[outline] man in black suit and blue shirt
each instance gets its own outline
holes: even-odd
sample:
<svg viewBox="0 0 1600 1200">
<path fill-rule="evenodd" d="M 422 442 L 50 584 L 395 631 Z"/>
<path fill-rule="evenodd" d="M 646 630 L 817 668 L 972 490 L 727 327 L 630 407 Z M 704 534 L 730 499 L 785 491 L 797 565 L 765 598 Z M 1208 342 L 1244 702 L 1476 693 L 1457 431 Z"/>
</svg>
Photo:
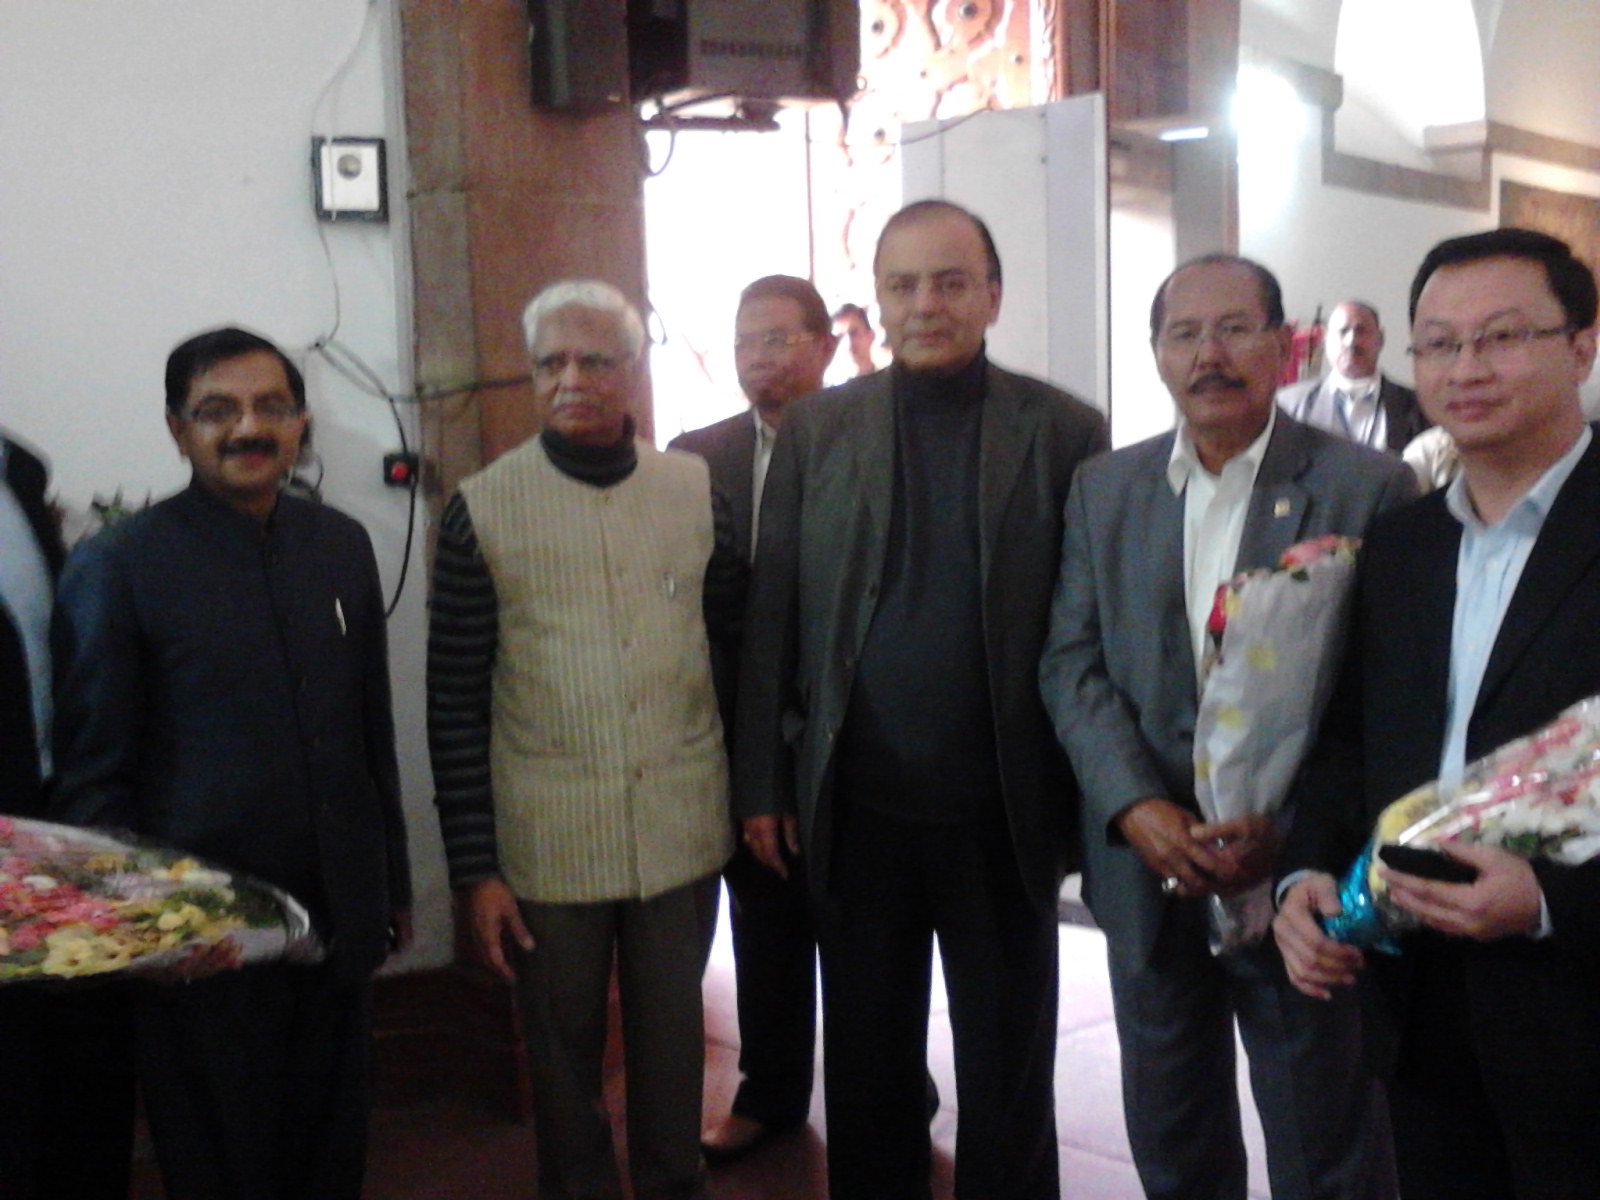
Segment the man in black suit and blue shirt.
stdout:
<svg viewBox="0 0 1600 1200">
<path fill-rule="evenodd" d="M 985 226 L 968 211 L 941 201 L 918 202 L 892 216 L 878 242 L 873 274 L 894 366 L 791 404 L 776 444 L 766 486 L 741 665 L 734 803 L 755 856 L 782 874 L 801 855 L 818 911 L 823 987 L 829 1190 L 833 1200 L 922 1200 L 930 1194 L 925 1051 L 933 938 L 938 936 L 954 1037 L 958 1109 L 954 1194 L 964 1199 L 1054 1200 L 1059 1191 L 1052 1085 L 1057 1015 L 1057 890 L 1071 859 L 1074 789 L 1034 683 L 1059 556 L 1062 503 L 1075 468 L 1107 441 L 1100 414 L 1050 385 L 1005 371 L 987 361 L 983 340 L 1001 305 L 1000 262 Z"/>
<path fill-rule="evenodd" d="M 1362 300 L 1344 300 L 1335 306 L 1326 325 L 1325 342 L 1331 364 L 1328 374 L 1319 379 L 1292 384 L 1278 391 L 1278 404 L 1300 422 L 1335 433 L 1363 445 L 1399 455 L 1412 440 L 1432 424 L 1420 410 L 1415 392 L 1379 371 L 1378 360 L 1385 341 L 1377 309 Z"/>
<path fill-rule="evenodd" d="M 1060 575 L 1040 676 L 1043 694 L 1081 786 L 1085 900 L 1107 937 L 1128 1133 L 1142 1184 L 1151 1200 L 1243 1200 L 1248 1186 L 1234 1060 L 1236 1021 L 1248 1054 L 1252 1087 L 1264 1130 L 1274 1200 L 1388 1200 L 1394 1191 L 1377 1084 L 1359 1063 L 1359 1013 L 1355 1002 L 1320 1007 L 1291 988 L 1271 944 L 1214 957 L 1208 943 L 1208 897 L 1243 890 L 1271 876 L 1280 840 L 1280 822 L 1264 815 L 1207 824 L 1198 809 L 1194 783 L 1194 734 L 1207 622 L 1217 587 L 1241 570 L 1274 565 L 1289 545 L 1324 534 L 1363 535 L 1375 515 L 1415 492 L 1411 473 L 1399 461 L 1294 421 L 1274 406 L 1274 385 L 1290 347 L 1277 280 L 1261 265 L 1230 255 L 1210 255 L 1181 266 L 1158 288 L 1151 312 L 1151 339 L 1159 372 L 1179 408 L 1179 429 L 1095 460 L 1079 471 L 1068 506 Z"/>
<path fill-rule="evenodd" d="M 804 1124 L 809 1110 L 815 1057 L 816 941 L 803 879 L 797 870 L 785 879 L 761 865 L 742 842 L 722 874 L 730 895 L 740 1033 L 740 1067 L 743 1077 L 729 1114 L 703 1130 L 702 1146 L 708 1162 L 724 1162 L 748 1153 L 772 1135 Z M 679 435 L 670 446 L 702 456 L 710 469 L 712 482 L 729 504 L 740 554 L 748 561 L 757 541 L 761 495 L 780 421 L 789 402 L 819 389 L 837 343 L 824 301 L 809 280 L 778 274 L 758 279 L 742 291 L 736 315 L 734 348 L 737 377 L 750 409 L 706 427 Z M 714 643 L 713 664 L 725 730 L 732 745 L 738 663 Z"/>
<path fill-rule="evenodd" d="M 1462 469 L 1453 484 L 1378 522 L 1362 553 L 1348 658 L 1317 747 L 1296 789 L 1297 820 L 1282 864 L 1286 875 L 1275 931 L 1292 981 L 1314 998 L 1348 995 L 1365 965 L 1389 1090 L 1402 1191 L 1407 1200 L 1574 1200 L 1600 1195 L 1600 1029 L 1600 860 L 1575 867 L 1519 858 L 1497 848 L 1451 845 L 1449 852 L 1477 872 L 1473 883 L 1439 883 L 1386 869 L 1393 899 L 1427 927 L 1403 938 L 1399 957 L 1364 956 L 1323 936 L 1316 917 L 1339 911 L 1333 880 L 1358 854 L 1384 805 L 1435 777 L 1459 778 L 1465 764 L 1548 722 L 1568 705 L 1600 691 L 1600 441 L 1583 417 L 1578 390 L 1596 360 L 1596 285 L 1590 269 L 1557 238 L 1509 227 L 1444 241 L 1426 256 L 1411 291 L 1412 348 L 1422 405 L 1458 444 Z"/>
</svg>

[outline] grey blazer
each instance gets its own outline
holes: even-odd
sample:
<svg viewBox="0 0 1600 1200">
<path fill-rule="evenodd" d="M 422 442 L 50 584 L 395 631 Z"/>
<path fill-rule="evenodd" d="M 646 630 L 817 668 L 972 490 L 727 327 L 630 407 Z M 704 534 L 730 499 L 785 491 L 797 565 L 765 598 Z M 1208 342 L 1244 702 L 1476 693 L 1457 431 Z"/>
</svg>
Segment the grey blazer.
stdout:
<svg viewBox="0 0 1600 1200">
<path fill-rule="evenodd" d="M 739 816 L 796 812 L 813 887 L 826 888 L 832 829 L 831 773 L 835 738 L 845 719 L 858 655 L 875 612 L 893 502 L 895 423 L 890 371 L 884 370 L 792 403 L 785 415 L 767 476 L 740 678 L 734 777 L 735 809 Z M 1077 464 L 1106 445 L 1105 423 L 1097 411 L 1048 384 L 989 366 L 980 442 L 980 544 L 986 652 L 1005 807 L 1019 867 L 1033 902 L 1053 908 L 1059 883 L 1073 856 L 1074 802 L 1070 771 L 1052 732 L 1035 683 L 1059 561 L 1063 504 Z"/>
<path fill-rule="evenodd" d="M 1062 565 L 1039 675 L 1043 698 L 1080 782 L 1086 901 L 1109 939 L 1112 954 L 1131 966 L 1147 962 L 1169 900 L 1113 823 L 1118 814 L 1140 799 L 1159 797 L 1196 809 L 1192 762 L 1197 696 L 1196 671 L 1182 577 L 1184 504 L 1165 478 L 1175 434 L 1168 433 L 1103 457 L 1081 470 L 1068 503 Z M 1291 544 L 1325 534 L 1363 535 L 1376 514 L 1415 495 L 1415 480 L 1402 462 L 1279 414 L 1252 492 L 1235 569 L 1272 565 Z"/>
</svg>

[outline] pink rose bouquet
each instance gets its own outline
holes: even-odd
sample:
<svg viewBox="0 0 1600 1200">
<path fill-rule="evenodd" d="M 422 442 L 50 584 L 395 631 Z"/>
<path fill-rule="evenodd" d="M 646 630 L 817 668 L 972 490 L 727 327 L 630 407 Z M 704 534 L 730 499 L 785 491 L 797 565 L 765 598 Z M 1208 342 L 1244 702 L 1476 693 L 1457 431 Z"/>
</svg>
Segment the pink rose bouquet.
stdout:
<svg viewBox="0 0 1600 1200">
<path fill-rule="evenodd" d="M 156 970 L 176 965 L 188 956 L 205 950 L 211 963 L 273 960 L 316 961 L 323 953 L 304 907 L 282 891 L 175 851 L 142 842 L 118 840 L 103 832 L 0 816 L 0 983 L 38 979 L 63 979 L 127 970 Z"/>
<path fill-rule="evenodd" d="M 1209 624 L 1212 649 L 1205 662 L 1195 729 L 1194 756 L 1196 797 L 1207 822 L 1278 813 L 1313 736 L 1332 688 L 1344 631 L 1359 539 L 1331 535 L 1290 546 L 1276 567 L 1242 573 L 1218 589 Z M 1240 895 L 1212 900 L 1213 951 L 1221 953 L 1260 941 L 1273 916 L 1269 879 Z"/>
<path fill-rule="evenodd" d="M 1386 845 L 1433 851 L 1453 841 L 1497 846 L 1527 858 L 1545 858 L 1574 866 L 1600 855 L 1600 695 L 1575 704 L 1545 726 L 1470 764 L 1457 785 L 1426 784 L 1392 803 L 1379 816 L 1372 841 L 1339 885 L 1344 913 L 1323 923 L 1333 939 L 1397 953 L 1393 936 L 1417 926 L 1416 920 L 1391 902 L 1376 866 Z"/>
</svg>

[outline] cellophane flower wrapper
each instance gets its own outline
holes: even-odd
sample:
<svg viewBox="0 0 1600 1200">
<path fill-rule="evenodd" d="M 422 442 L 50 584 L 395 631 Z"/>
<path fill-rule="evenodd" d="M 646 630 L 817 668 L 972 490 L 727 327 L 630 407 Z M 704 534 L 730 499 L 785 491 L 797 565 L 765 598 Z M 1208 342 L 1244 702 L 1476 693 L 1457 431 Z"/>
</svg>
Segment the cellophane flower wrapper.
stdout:
<svg viewBox="0 0 1600 1200">
<path fill-rule="evenodd" d="M 1205 666 L 1196 723 L 1194 756 L 1196 796 L 1202 813 L 1209 822 L 1278 813 L 1311 742 L 1332 689 L 1346 624 L 1359 539 L 1330 535 L 1290 547 L 1277 567 L 1244 572 L 1219 589 L 1211 621 L 1213 649 Z M 1261 941 L 1274 916 L 1269 879 L 1239 896 L 1211 898 L 1211 944 L 1214 953 L 1226 953 Z"/>
<path fill-rule="evenodd" d="M 117 972 L 157 971 L 176 964 L 195 951 L 231 942 L 237 964 L 267 961 L 316 962 L 325 953 L 304 906 L 282 890 L 179 851 L 139 839 L 27 819 L 0 817 L 0 983 L 71 979 Z"/>
<path fill-rule="evenodd" d="M 1389 844 L 1438 849 L 1452 842 L 1497 846 L 1526 858 L 1544 858 L 1572 866 L 1600 856 L 1600 695 L 1575 704 L 1539 730 L 1510 742 L 1468 766 L 1457 785 L 1426 784 L 1392 803 L 1380 814 L 1370 844 L 1339 883 L 1342 915 L 1324 920 L 1324 929 L 1336 941 L 1398 954 L 1397 936 L 1421 924 L 1393 903 L 1377 870 L 1379 847 Z"/>
</svg>

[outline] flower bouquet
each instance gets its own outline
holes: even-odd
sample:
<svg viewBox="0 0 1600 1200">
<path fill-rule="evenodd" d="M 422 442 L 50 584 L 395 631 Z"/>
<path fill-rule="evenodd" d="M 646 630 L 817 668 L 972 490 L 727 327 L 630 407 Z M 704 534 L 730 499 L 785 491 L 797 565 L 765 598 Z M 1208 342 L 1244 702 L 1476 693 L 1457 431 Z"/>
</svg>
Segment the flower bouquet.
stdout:
<svg viewBox="0 0 1600 1200">
<path fill-rule="evenodd" d="M 1336 673 L 1359 540 L 1331 534 L 1289 547 L 1276 567 L 1244 572 L 1218 589 L 1209 624 L 1212 649 L 1204 664 L 1194 740 L 1195 789 L 1201 812 L 1209 823 L 1278 812 L 1318 725 Z M 1234 897 L 1211 896 L 1212 950 L 1221 954 L 1260 941 L 1274 917 L 1269 879 L 1264 881 Z"/>
<path fill-rule="evenodd" d="M 149 971 L 169 967 L 206 949 L 211 964 L 274 960 L 313 962 L 324 953 L 303 906 L 280 890 L 164 847 L 116 839 L 102 832 L 23 819 L 0 817 L 0 983 L 39 979 L 64 979 L 126 970 Z"/>
<path fill-rule="evenodd" d="M 1432 782 L 1396 800 L 1380 814 L 1373 838 L 1339 884 L 1342 913 L 1322 922 L 1333 940 L 1398 954 L 1394 936 L 1417 927 L 1418 920 L 1394 905 L 1376 867 L 1385 846 L 1430 850 L 1452 841 L 1498 846 L 1526 858 L 1546 858 L 1574 866 L 1600 855 L 1600 695 L 1576 703 L 1538 731 L 1512 741 L 1468 766 L 1460 782 L 1449 787 Z"/>
</svg>

